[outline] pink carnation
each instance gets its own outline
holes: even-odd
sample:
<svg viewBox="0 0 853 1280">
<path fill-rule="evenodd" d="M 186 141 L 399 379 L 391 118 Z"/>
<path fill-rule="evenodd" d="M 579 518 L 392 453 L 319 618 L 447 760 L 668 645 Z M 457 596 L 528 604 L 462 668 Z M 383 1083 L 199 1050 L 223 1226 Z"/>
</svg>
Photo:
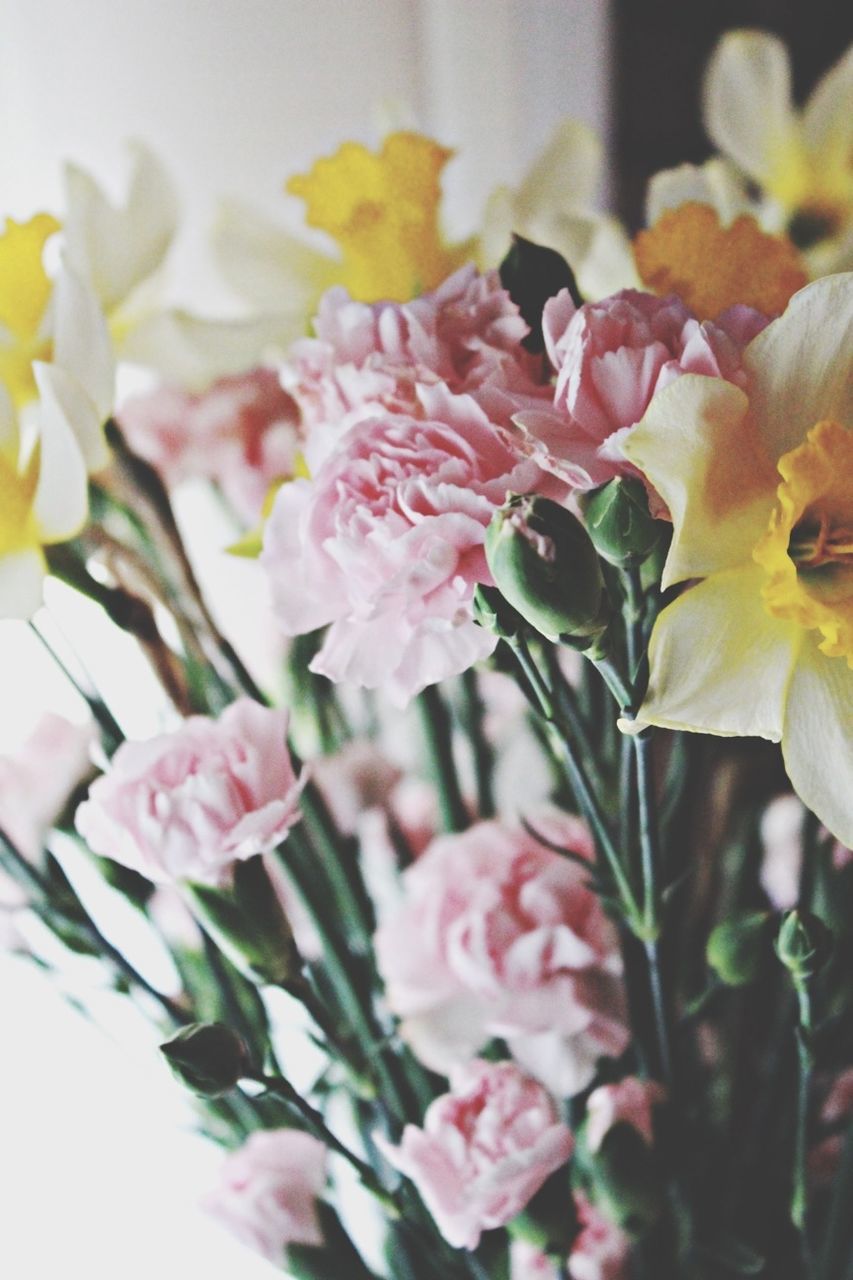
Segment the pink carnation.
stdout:
<svg viewBox="0 0 853 1280">
<path fill-rule="evenodd" d="M 676 296 L 663 298 L 629 289 L 577 309 L 565 289 L 544 305 L 543 328 L 548 354 L 557 373 L 552 410 L 523 410 L 515 419 L 526 434 L 529 448 L 545 467 L 580 489 L 591 489 L 620 474 L 638 474 L 621 453 L 625 436 L 642 418 L 654 394 L 685 372 L 721 378 L 742 386 L 746 380 L 741 365 L 742 347 L 766 325 L 767 318 L 748 308 L 736 306 L 713 322 L 700 323 Z"/>
<path fill-rule="evenodd" d="M 323 296 L 315 323 L 316 337 L 294 344 L 281 378 L 300 407 L 312 468 L 347 427 L 360 418 L 381 411 L 421 417 L 417 386 L 443 384 L 453 393 L 470 393 L 488 404 L 491 411 L 518 409 L 526 399 L 550 394 L 539 383 L 539 362 L 520 345 L 530 330 L 493 270 L 481 276 L 471 264 L 460 269 L 436 290 L 407 303 L 382 302 L 371 305 L 354 301 L 343 287 L 332 288 Z"/>
<path fill-rule="evenodd" d="M 656 1082 L 635 1077 L 627 1077 L 617 1083 L 601 1086 L 592 1092 L 587 1101 L 587 1122 L 586 1139 L 589 1150 L 594 1153 L 598 1151 L 611 1128 L 618 1123 L 625 1123 L 633 1126 L 647 1144 L 651 1146 L 654 1140 L 653 1115 L 654 1108 L 665 1100 L 665 1092 L 662 1086 Z"/>
<path fill-rule="evenodd" d="M 535 489 L 542 474 L 533 462 L 519 458 L 472 399 L 437 388 L 423 392 L 426 420 L 397 415 L 371 417 L 353 426 L 311 480 L 298 480 L 280 489 L 267 524 L 261 561 L 269 576 L 277 618 L 285 634 L 299 634 L 332 624 L 310 669 L 335 681 L 385 689 L 401 706 L 426 686 L 459 673 L 492 652 L 496 639 L 473 622 L 471 600 L 477 582 L 491 582 L 483 549 L 486 526 L 508 492 Z"/>
<path fill-rule="evenodd" d="M 17 753 L 11 756 L 0 756 L 0 826 L 23 855 L 34 862 L 40 859 L 49 829 L 61 813 L 75 787 L 91 769 L 89 755 L 93 737 L 91 725 L 78 726 L 50 712 L 42 717 L 34 731 Z"/>
<path fill-rule="evenodd" d="M 527 1241 L 521 1240 L 513 1240 L 510 1246 L 510 1280 L 559 1280 L 557 1266 L 542 1250 Z"/>
<path fill-rule="evenodd" d="M 301 444 L 296 406 L 281 385 L 276 371 L 260 367 L 248 373 L 222 378 L 201 394 L 192 394 L 177 387 L 165 386 L 150 393 L 129 398 L 122 406 L 118 420 L 132 448 L 157 468 L 170 486 L 195 476 L 212 480 L 220 487 L 238 515 L 248 523 L 257 523 L 268 488 L 276 481 L 292 476 Z"/>
<path fill-rule="evenodd" d="M 443 1236 L 453 1247 L 475 1249 L 483 1230 L 502 1226 L 520 1212 L 550 1175 L 568 1160 L 574 1146 L 570 1130 L 560 1121 L 555 1103 L 543 1087 L 510 1062 L 491 1063 L 477 1059 L 453 1073 L 450 1092 L 436 1099 L 427 1110 L 422 1128 L 406 1125 L 399 1148 L 386 1149 L 390 1162 L 413 1181 Z"/>
<path fill-rule="evenodd" d="M 201 1205 L 206 1211 L 246 1245 L 275 1264 L 282 1265 L 288 1244 L 322 1246 L 323 1238 L 316 1204 L 325 1184 L 326 1147 L 312 1136 L 297 1130 L 281 1129 L 253 1132 L 240 1148 L 227 1156 L 221 1168 L 219 1186 L 207 1194 Z"/>
<path fill-rule="evenodd" d="M 109 771 L 91 786 L 88 798 L 77 811 L 77 829 L 95 852 L 111 857 L 159 883 L 187 880 L 214 885 L 228 884 L 234 861 L 273 850 L 299 818 L 299 787 L 286 746 L 287 714 L 242 698 L 227 708 L 217 720 L 202 716 L 189 717 L 174 731 L 146 741 L 122 743 L 113 758 Z"/>
<path fill-rule="evenodd" d="M 623 1280 L 627 1275 L 630 1248 L 628 1239 L 618 1226 L 605 1217 L 581 1194 L 574 1196 L 581 1229 L 573 1244 L 568 1263 L 568 1274 L 572 1280 Z"/>
<path fill-rule="evenodd" d="M 417 1055 L 430 1067 L 443 1072 L 474 1055 L 493 1036 L 503 1037 L 518 1060 L 557 1095 L 574 1095 L 591 1082 L 599 1056 L 622 1053 L 628 1040 L 616 938 L 581 867 L 540 844 L 525 832 L 494 822 L 482 822 L 462 834 L 439 837 L 404 875 L 404 899 L 376 933 L 376 953 L 391 1009 L 403 1019 L 401 1030 Z M 580 821 L 560 814 L 543 834 L 588 858 L 592 853 L 590 837 Z"/>
</svg>

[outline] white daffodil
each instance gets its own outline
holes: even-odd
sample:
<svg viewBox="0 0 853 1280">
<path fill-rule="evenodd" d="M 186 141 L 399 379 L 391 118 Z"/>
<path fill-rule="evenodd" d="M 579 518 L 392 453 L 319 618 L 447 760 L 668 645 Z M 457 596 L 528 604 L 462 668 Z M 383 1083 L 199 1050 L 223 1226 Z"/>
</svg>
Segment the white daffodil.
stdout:
<svg viewBox="0 0 853 1280">
<path fill-rule="evenodd" d="M 755 735 L 781 742 L 788 775 L 801 798 L 845 845 L 853 844 L 853 311 L 853 273 L 821 279 L 802 290 L 744 352 L 747 393 L 722 380 L 686 374 L 659 393 L 625 445 L 625 454 L 641 469 L 670 506 L 675 533 L 663 576 L 663 586 L 700 579 L 661 612 L 651 636 L 649 689 L 637 723 L 726 735 Z"/>
<path fill-rule="evenodd" d="M 646 216 L 651 226 L 664 210 L 694 199 L 712 204 L 726 223 L 746 211 L 754 214 L 766 231 L 785 231 L 804 254 L 812 278 L 853 267 L 853 47 L 821 79 L 801 111 L 792 102 L 790 64 L 787 49 L 777 37 L 761 31 L 743 30 L 725 34 L 709 62 L 704 85 L 704 119 L 707 133 L 722 155 L 700 167 L 687 165 L 656 175 L 650 183 Z M 748 182 L 759 189 L 757 198 L 748 190 Z"/>
</svg>

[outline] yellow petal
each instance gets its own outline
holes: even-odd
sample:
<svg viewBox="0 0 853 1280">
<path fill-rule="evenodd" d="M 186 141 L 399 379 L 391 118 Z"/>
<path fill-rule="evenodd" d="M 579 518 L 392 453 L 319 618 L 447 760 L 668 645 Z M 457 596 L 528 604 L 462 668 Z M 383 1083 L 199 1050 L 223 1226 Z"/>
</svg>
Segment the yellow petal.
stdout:
<svg viewBox="0 0 853 1280">
<path fill-rule="evenodd" d="M 813 637 L 807 637 L 789 687 L 782 744 L 787 772 L 798 795 L 844 845 L 853 847 L 853 681 L 853 671 L 840 659 L 827 657 L 819 651 Z"/>
<path fill-rule="evenodd" d="M 803 633 L 795 624 L 771 618 L 762 607 L 761 591 L 764 575 L 755 565 L 718 573 L 689 589 L 661 613 L 654 626 L 649 652 L 650 676 L 648 692 L 637 719 L 642 723 L 728 736 L 759 736 L 778 742 L 782 736 L 787 688 Z"/>
<path fill-rule="evenodd" d="M 355 298 L 363 301 L 406 300 L 424 290 L 433 289 L 463 261 L 459 249 L 444 245 L 439 231 L 440 175 L 452 153 L 430 139 L 410 131 L 388 135 L 377 155 L 358 143 L 345 143 L 333 156 L 319 160 L 308 174 L 291 177 L 286 190 L 306 200 L 308 224 L 328 233 L 341 245 L 343 264 L 340 280 Z"/>
<path fill-rule="evenodd" d="M 720 379 L 688 374 L 674 381 L 655 396 L 641 422 L 628 434 L 623 446 L 626 456 L 640 468 L 663 497 L 673 518 L 674 535 L 663 573 L 663 586 L 750 563 L 753 546 L 766 529 L 773 505 L 778 475 L 763 450 L 748 413 L 748 400 L 740 389 Z"/>
<path fill-rule="evenodd" d="M 746 349 L 743 362 L 749 376 L 750 410 L 769 456 L 775 464 L 781 455 L 798 446 L 815 423 L 826 418 L 850 426 L 853 422 L 853 272 L 816 281 L 794 297 L 783 315 L 771 323 Z"/>
<path fill-rule="evenodd" d="M 32 513 L 33 482 L 36 470 L 22 475 L 4 455 L 0 455 L 0 557 L 29 548 L 38 544 L 37 528 Z"/>
<path fill-rule="evenodd" d="M 31 360 L 48 355 L 49 347 L 43 334 L 45 314 L 50 296 L 51 284 L 43 265 L 43 252 L 46 241 L 60 229 L 56 218 L 41 212 L 23 224 L 9 219 L 0 238 L 0 379 L 17 405 L 33 397 L 35 389 L 31 371 Z"/>
<path fill-rule="evenodd" d="M 643 282 L 660 296 L 676 292 L 700 319 L 714 318 L 729 307 L 741 303 L 773 316 L 781 312 L 792 295 L 806 284 L 809 279 L 796 250 L 787 238 L 763 233 L 752 216 L 742 215 L 724 229 L 714 208 L 697 202 L 689 202 L 665 212 L 653 227 L 636 235 L 633 252 Z"/>
</svg>

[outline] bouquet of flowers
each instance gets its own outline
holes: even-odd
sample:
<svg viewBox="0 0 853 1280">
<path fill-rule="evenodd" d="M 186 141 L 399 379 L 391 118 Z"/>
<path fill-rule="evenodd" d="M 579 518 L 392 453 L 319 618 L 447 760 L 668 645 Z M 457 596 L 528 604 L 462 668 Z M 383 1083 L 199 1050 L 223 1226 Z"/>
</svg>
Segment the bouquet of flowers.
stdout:
<svg viewBox="0 0 853 1280">
<path fill-rule="evenodd" d="M 829 72 L 800 113 L 790 103 L 785 49 L 759 32 L 725 36 L 708 67 L 704 110 L 718 158 L 657 175 L 649 189 L 648 226 L 634 238 L 593 206 L 598 144 L 580 124 L 564 124 L 522 185 L 494 192 L 476 238 L 453 244 L 441 235 L 439 179 L 451 153 L 417 132 L 391 133 L 376 152 L 351 142 L 287 184 L 331 246 L 324 255 L 235 204 L 221 211 L 214 247 L 226 278 L 246 303 L 241 319 L 213 321 L 159 305 L 155 279 L 176 228 L 176 198 L 156 159 L 138 149 L 126 203 L 115 208 L 87 173 L 68 167 L 64 213 L 5 223 L 0 249 L 0 613 L 29 623 L 90 708 L 85 730 L 51 715 L 0 775 L 3 944 L 47 968 L 42 941 L 100 960 L 107 980 L 151 1019 L 153 1045 L 197 1099 L 198 1125 L 228 1150 L 208 1209 L 278 1267 L 309 1280 L 604 1280 L 757 1275 L 840 1280 L 853 1264 L 853 865 L 853 273 L 853 50 Z M 160 733 L 131 741 L 94 660 L 64 643 L 62 608 L 79 599 L 119 637 L 124 687 L 146 670 Z M 187 481 L 216 495 L 230 589 L 218 608 L 210 600 L 184 498 Z M 168 990 L 130 961 L 107 917 L 116 893 L 129 903 L 175 969 Z M 81 867 L 108 887 L 98 909 L 82 890 Z M 256 651 L 251 661 L 235 638 L 248 608 Z M 146 373 L 145 390 L 119 394 L 128 367 Z"/>
</svg>

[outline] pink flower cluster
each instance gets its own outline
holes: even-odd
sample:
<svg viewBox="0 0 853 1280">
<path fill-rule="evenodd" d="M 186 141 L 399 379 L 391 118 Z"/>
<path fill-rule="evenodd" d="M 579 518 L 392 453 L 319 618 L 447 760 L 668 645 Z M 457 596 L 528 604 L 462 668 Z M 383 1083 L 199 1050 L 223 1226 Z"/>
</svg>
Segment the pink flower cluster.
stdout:
<svg viewBox="0 0 853 1280">
<path fill-rule="evenodd" d="M 208 478 L 219 486 L 239 517 L 251 525 L 259 520 L 263 503 L 272 483 L 292 477 L 301 445 L 296 406 L 281 385 L 277 372 L 259 367 L 249 373 L 221 378 L 207 390 L 196 395 L 170 385 L 124 401 L 118 419 L 132 449 L 156 467 L 170 487 L 192 477 Z"/>
<path fill-rule="evenodd" d="M 95 852 L 110 857 L 161 884 L 183 879 L 211 885 L 228 885 L 235 861 L 273 850 L 299 818 L 300 783 L 295 776 L 286 744 L 287 714 L 242 698 L 228 707 L 217 720 L 193 715 L 174 731 L 146 741 L 122 743 L 113 758 L 109 771 L 91 786 L 88 800 L 78 807 L 76 821 L 79 832 Z"/>
<path fill-rule="evenodd" d="M 404 899 L 379 928 L 374 943 L 391 1010 L 402 1018 L 401 1031 L 421 1060 L 443 1073 L 472 1057 L 491 1037 L 503 1037 L 517 1061 L 558 1095 L 573 1095 L 591 1083 L 600 1056 L 621 1054 L 629 1040 L 615 935 L 581 867 L 540 844 L 525 832 L 494 822 L 481 822 L 462 834 L 438 837 L 404 874 Z M 539 823 L 548 839 L 591 859 L 591 839 L 579 820 L 560 815 Z"/>
<path fill-rule="evenodd" d="M 221 1167 L 219 1185 L 203 1199 L 202 1208 L 250 1248 L 278 1266 L 283 1263 L 287 1246 L 293 1244 L 322 1246 L 323 1238 L 316 1202 L 324 1188 L 326 1176 L 326 1148 L 313 1137 L 301 1131 L 283 1129 L 253 1132 L 240 1148 L 227 1156 Z"/>
<path fill-rule="evenodd" d="M 399 1147 L 385 1149 L 390 1161 L 414 1182 L 444 1237 L 455 1247 L 475 1249 L 483 1230 L 502 1226 L 521 1211 L 551 1173 L 567 1161 L 574 1147 L 571 1132 L 560 1120 L 552 1098 L 543 1087 L 510 1062 L 492 1063 L 476 1059 L 453 1073 L 450 1092 L 434 1100 L 426 1111 L 423 1127 L 406 1125 Z"/>
<path fill-rule="evenodd" d="M 742 386 L 746 380 L 741 365 L 742 348 L 767 324 L 767 318 L 748 307 L 736 306 L 713 322 L 699 322 L 677 296 L 663 298 L 629 289 L 577 309 L 566 289 L 547 302 L 542 316 L 547 352 L 557 374 L 552 407 L 522 410 L 514 419 L 526 436 L 526 446 L 543 465 L 577 489 L 595 488 L 619 474 L 638 474 L 621 453 L 626 434 L 641 420 L 655 393 L 686 372 L 721 378 Z"/>
<path fill-rule="evenodd" d="M 43 716 L 34 731 L 15 755 L 0 756 L 0 826 L 23 855 L 33 862 L 40 860 L 47 832 L 60 814 L 72 791 L 91 768 L 89 754 L 93 739 L 92 725 L 78 726 L 53 713 Z"/>
<path fill-rule="evenodd" d="M 636 1077 L 627 1077 L 617 1083 L 598 1087 L 590 1095 L 587 1101 L 587 1116 L 586 1143 L 591 1154 L 599 1151 L 608 1132 L 617 1124 L 627 1124 L 634 1128 L 650 1147 L 654 1142 L 653 1109 L 665 1100 L 665 1090 L 657 1082 Z"/>
<path fill-rule="evenodd" d="M 572 1245 L 567 1262 L 567 1272 L 571 1280 L 624 1280 L 628 1273 L 629 1241 L 623 1232 L 600 1212 L 584 1195 L 577 1193 L 574 1198 L 580 1230 Z M 557 1266 L 543 1252 L 527 1242 L 517 1241 L 511 1245 L 510 1280 L 558 1280 Z"/>
<path fill-rule="evenodd" d="M 476 583 L 491 581 L 483 549 L 486 526 L 509 490 L 524 491 L 538 487 L 542 477 L 537 465 L 513 452 L 475 400 L 437 387 L 420 390 L 425 417 L 390 414 L 372 415 L 352 426 L 310 481 L 297 480 L 280 489 L 267 525 L 261 561 L 269 576 L 277 620 L 287 635 L 330 626 L 310 669 L 333 680 L 374 688 L 382 686 L 401 706 L 427 685 L 459 673 L 492 651 L 496 640 L 472 621 L 471 600 Z"/>
</svg>

